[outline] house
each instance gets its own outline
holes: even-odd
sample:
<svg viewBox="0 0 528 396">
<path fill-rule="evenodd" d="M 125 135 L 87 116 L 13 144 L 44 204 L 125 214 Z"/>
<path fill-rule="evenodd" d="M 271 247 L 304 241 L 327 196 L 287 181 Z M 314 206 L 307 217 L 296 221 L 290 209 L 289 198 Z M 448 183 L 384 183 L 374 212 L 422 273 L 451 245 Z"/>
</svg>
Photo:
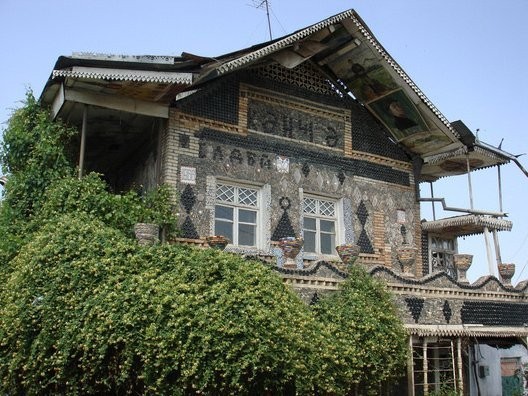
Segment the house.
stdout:
<svg viewBox="0 0 528 396">
<path fill-rule="evenodd" d="M 214 58 L 184 53 L 179 57 L 78 54 L 59 58 L 41 96 L 41 101 L 52 108 L 52 114 L 79 126 L 79 174 L 91 171 L 103 173 L 114 190 L 119 191 L 138 186 L 148 189 L 165 182 L 178 191 L 182 242 L 204 245 L 206 236 L 223 235 L 231 241 L 226 249 L 277 264 L 276 271 L 310 303 L 320 295 L 335 290 L 345 276 L 335 247 L 347 244 L 360 245 L 358 263 L 367 267 L 372 276 L 384 280 L 395 299 L 409 335 L 410 354 L 407 377 L 394 387 L 394 394 L 425 395 L 450 387 L 460 394 L 479 395 L 511 394 L 525 388 L 520 374 L 528 360 L 526 345 L 528 334 L 528 281 L 512 286 L 513 265 L 501 263 L 497 232 L 512 230 L 504 212 L 449 207 L 443 198 L 420 198 L 418 185 L 444 178 L 513 162 L 527 174 L 515 156 L 478 140 L 462 121 L 449 122 L 381 45 L 355 11 L 350 10 L 278 39 Z M 488 251 L 496 250 L 496 260 L 489 253 L 491 274 L 470 285 L 465 275 L 472 256 L 457 251 L 457 237 L 484 234 Z M 449 218 L 421 220 L 420 204 L 429 201 L 440 203 L 457 214 Z M 279 241 L 287 236 L 303 238 L 302 250 L 286 260 Z"/>
</svg>

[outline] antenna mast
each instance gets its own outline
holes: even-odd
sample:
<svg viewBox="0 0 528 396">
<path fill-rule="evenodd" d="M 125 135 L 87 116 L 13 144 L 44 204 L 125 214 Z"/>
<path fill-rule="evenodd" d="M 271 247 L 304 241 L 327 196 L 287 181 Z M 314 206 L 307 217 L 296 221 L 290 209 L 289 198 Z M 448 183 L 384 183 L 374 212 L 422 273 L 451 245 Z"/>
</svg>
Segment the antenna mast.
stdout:
<svg viewBox="0 0 528 396">
<path fill-rule="evenodd" d="M 262 8 L 265 6 L 267 17 L 270 40 L 272 40 L 272 32 L 271 28 L 270 15 L 269 11 L 270 7 L 269 0 L 253 0 L 253 1 L 255 8 Z"/>
</svg>

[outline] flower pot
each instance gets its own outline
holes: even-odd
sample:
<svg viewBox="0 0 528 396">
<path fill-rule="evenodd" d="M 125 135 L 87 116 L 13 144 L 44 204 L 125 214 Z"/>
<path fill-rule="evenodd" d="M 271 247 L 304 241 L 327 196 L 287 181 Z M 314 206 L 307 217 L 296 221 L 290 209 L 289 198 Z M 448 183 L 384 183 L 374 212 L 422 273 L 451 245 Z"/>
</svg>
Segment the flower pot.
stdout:
<svg viewBox="0 0 528 396">
<path fill-rule="evenodd" d="M 210 247 L 214 249 L 223 250 L 224 250 L 227 245 L 229 244 L 230 240 L 227 238 L 223 236 L 219 235 L 214 235 L 216 236 L 210 236 L 206 237 L 206 241 L 209 246 Z"/>
<path fill-rule="evenodd" d="M 352 266 L 358 258 L 360 253 L 360 246 L 356 244 L 351 243 L 349 244 L 344 244 L 340 245 L 335 248 L 339 256 L 344 264 L 348 266 Z"/>
<path fill-rule="evenodd" d="M 408 277 L 413 277 L 415 276 L 413 272 L 416 259 L 417 252 L 417 248 L 408 246 L 402 246 L 397 249 L 397 258 L 401 265 L 402 271 L 402 275 Z"/>
<path fill-rule="evenodd" d="M 511 280 L 515 273 L 515 264 L 509 263 L 498 264 L 498 268 L 500 276 L 504 285 L 511 286 Z"/>
<path fill-rule="evenodd" d="M 135 236 L 138 241 L 138 244 L 143 245 L 151 245 L 155 243 L 159 242 L 159 225 L 151 223 L 136 223 L 134 227 Z"/>
<path fill-rule="evenodd" d="M 295 260 L 296 257 L 299 253 L 304 243 L 303 238 L 286 237 L 279 240 L 279 247 L 282 251 L 284 256 L 286 259 L 284 263 L 284 268 L 296 268 L 297 266 Z"/>
<path fill-rule="evenodd" d="M 454 254 L 454 265 L 456 269 L 457 273 L 457 278 L 458 282 L 463 283 L 469 283 L 468 278 L 467 280 L 466 274 L 468 270 L 472 263 L 473 255 L 469 254 Z"/>
</svg>

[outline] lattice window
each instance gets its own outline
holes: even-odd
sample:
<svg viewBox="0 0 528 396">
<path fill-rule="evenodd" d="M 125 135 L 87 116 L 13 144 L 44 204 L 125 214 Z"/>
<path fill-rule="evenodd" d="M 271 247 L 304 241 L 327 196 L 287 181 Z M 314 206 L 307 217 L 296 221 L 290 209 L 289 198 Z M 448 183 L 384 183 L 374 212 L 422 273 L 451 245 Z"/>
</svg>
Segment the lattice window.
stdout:
<svg viewBox="0 0 528 396">
<path fill-rule="evenodd" d="M 340 96 L 336 91 L 333 86 L 328 80 L 323 78 L 318 70 L 317 70 L 307 62 L 304 63 L 292 69 L 289 69 L 277 63 L 259 67 L 253 69 L 257 74 L 263 77 L 275 80 L 315 92 L 327 95 L 336 96 Z"/>
</svg>

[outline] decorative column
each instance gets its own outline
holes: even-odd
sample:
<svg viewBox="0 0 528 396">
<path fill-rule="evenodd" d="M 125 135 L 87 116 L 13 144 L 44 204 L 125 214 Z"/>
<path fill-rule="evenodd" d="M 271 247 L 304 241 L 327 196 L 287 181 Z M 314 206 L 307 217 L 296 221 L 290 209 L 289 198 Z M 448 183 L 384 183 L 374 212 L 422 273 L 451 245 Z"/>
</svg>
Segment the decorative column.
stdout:
<svg viewBox="0 0 528 396">
<path fill-rule="evenodd" d="M 342 261 L 347 267 L 351 267 L 355 263 L 359 256 L 361 250 L 360 246 L 356 244 L 351 243 L 349 244 L 344 244 L 340 245 L 335 248 L 338 254 Z"/>
<path fill-rule="evenodd" d="M 403 245 L 397 249 L 397 258 L 401 265 L 402 269 L 402 275 L 406 277 L 415 277 L 415 274 L 413 272 L 417 254 L 417 248 L 407 245 Z"/>
<path fill-rule="evenodd" d="M 303 238 L 288 237 L 279 239 L 279 247 L 282 251 L 284 256 L 286 259 L 283 265 L 286 268 L 297 268 L 297 264 L 295 260 L 296 257 L 299 253 L 304 243 Z"/>
<path fill-rule="evenodd" d="M 210 247 L 214 249 L 220 250 L 224 250 L 226 246 L 230 243 L 229 239 L 223 236 L 219 235 L 213 235 L 215 236 L 210 236 L 206 237 L 206 241 L 209 246 Z"/>
<path fill-rule="evenodd" d="M 515 264 L 509 263 L 510 264 L 502 263 L 504 264 L 499 264 L 498 267 L 499 273 L 503 284 L 507 286 L 512 286 L 511 281 L 511 280 L 515 273 Z"/>
<path fill-rule="evenodd" d="M 159 242 L 159 225 L 150 223 L 136 223 L 134 227 L 135 236 L 138 241 L 138 244 L 143 245 L 152 245 Z"/>
<path fill-rule="evenodd" d="M 468 270 L 472 263 L 473 255 L 469 254 L 454 254 L 454 264 L 457 271 L 457 278 L 458 282 L 463 283 L 469 284 L 466 274 Z"/>
</svg>

